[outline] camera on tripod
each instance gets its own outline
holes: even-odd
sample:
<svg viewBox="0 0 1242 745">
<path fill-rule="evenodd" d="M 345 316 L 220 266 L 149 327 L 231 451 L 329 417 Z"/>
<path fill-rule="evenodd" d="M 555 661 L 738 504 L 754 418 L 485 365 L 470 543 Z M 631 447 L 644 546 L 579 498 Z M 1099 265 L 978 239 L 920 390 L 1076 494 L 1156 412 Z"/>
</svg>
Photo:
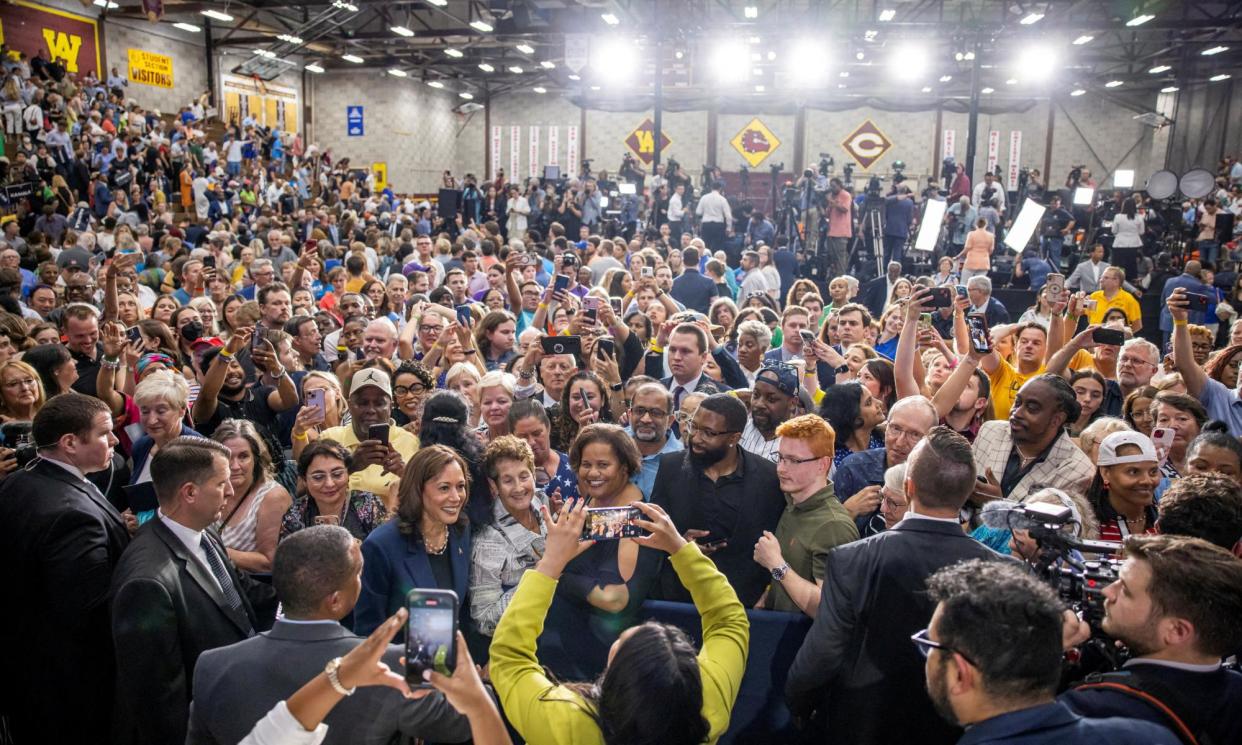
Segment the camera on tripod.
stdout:
<svg viewBox="0 0 1242 745">
<path fill-rule="evenodd" d="M 952 179 L 956 176 L 957 168 L 954 156 L 947 156 L 942 160 L 941 175 L 941 179 L 944 183 L 946 188 L 950 187 Z"/>
<path fill-rule="evenodd" d="M 895 185 L 902 183 L 905 179 L 904 172 L 906 165 L 904 161 L 898 160 L 893 162 L 892 167 L 893 171 L 892 182 Z"/>
<path fill-rule="evenodd" d="M 865 193 L 867 197 L 878 198 L 883 196 L 882 176 L 877 175 L 871 175 L 865 188 Z"/>
<path fill-rule="evenodd" d="M 834 160 L 830 154 L 819 152 L 818 174 L 821 176 L 826 177 L 832 174 L 834 170 L 835 164 Z"/>
</svg>

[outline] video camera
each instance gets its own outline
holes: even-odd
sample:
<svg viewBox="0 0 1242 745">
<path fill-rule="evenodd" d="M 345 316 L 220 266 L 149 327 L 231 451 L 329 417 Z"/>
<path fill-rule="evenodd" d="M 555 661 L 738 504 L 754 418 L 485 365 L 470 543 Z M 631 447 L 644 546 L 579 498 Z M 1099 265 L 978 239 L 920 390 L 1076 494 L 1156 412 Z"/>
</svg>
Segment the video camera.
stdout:
<svg viewBox="0 0 1242 745">
<path fill-rule="evenodd" d="M 904 161 L 898 160 L 892 164 L 893 173 L 892 178 L 892 183 L 895 185 L 902 183 L 905 179 L 904 172 L 906 165 Z"/>
<path fill-rule="evenodd" d="M 877 175 L 871 175 L 865 188 L 865 193 L 867 197 L 878 198 L 883 196 L 882 176 Z"/>
<path fill-rule="evenodd" d="M 947 156 L 942 160 L 941 175 L 941 179 L 947 188 L 951 185 L 951 181 L 956 175 L 956 164 L 954 156 Z"/>
<path fill-rule="evenodd" d="M 828 176 L 832 174 L 834 170 L 835 164 L 834 160 L 830 154 L 821 152 L 819 156 L 818 172 L 820 176 Z"/>
</svg>

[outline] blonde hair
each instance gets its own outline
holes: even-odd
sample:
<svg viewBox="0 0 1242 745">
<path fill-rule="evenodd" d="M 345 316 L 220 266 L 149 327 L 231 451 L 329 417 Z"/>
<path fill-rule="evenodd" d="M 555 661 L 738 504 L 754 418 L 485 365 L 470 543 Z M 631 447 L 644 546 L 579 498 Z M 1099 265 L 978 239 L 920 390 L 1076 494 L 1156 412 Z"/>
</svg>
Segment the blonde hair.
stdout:
<svg viewBox="0 0 1242 745">
<path fill-rule="evenodd" d="M 46 395 L 40 374 L 31 366 L 27 363 L 16 359 L 10 359 L 0 364 L 0 379 L 2 379 L 4 372 L 10 369 L 15 369 L 31 377 L 35 382 L 37 395 L 33 410 L 37 412 L 42 407 L 46 400 Z M 10 413 L 2 398 L 0 398 L 0 413 Z"/>
<path fill-rule="evenodd" d="M 516 380 L 515 376 L 502 370 L 494 370 L 489 372 L 478 380 L 477 387 L 480 392 L 486 389 L 496 387 L 502 388 L 512 397 L 516 386 Z M 454 370 L 450 369 L 450 373 Z"/>
<path fill-rule="evenodd" d="M 452 381 L 462 375 L 467 375 L 472 378 L 477 387 L 481 380 L 481 376 L 477 368 L 472 364 L 465 362 L 459 362 L 452 365 L 445 376 L 445 386 L 451 385 Z"/>
<path fill-rule="evenodd" d="M 1099 417 L 1082 430 L 1078 439 L 1079 448 L 1095 463 L 1099 445 L 1106 436 L 1115 432 L 1133 430 L 1125 420 L 1114 417 Z"/>
<path fill-rule="evenodd" d="M 178 409 L 185 409 L 188 401 L 189 389 L 184 377 L 169 370 L 157 370 L 147 375 L 137 386 L 133 397 L 136 404 L 141 407 L 146 404 L 162 402 L 167 403 Z"/>
</svg>

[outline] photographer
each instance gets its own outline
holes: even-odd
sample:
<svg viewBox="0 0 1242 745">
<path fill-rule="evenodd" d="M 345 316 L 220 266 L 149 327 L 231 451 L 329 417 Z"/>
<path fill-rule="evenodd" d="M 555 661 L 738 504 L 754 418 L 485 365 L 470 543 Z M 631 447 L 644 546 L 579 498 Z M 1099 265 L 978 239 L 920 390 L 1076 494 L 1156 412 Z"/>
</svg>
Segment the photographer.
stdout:
<svg viewBox="0 0 1242 745">
<path fill-rule="evenodd" d="M 958 745 L 982 743 L 1081 745 L 1116 744 L 1172 745 L 1178 741 L 1169 731 L 1148 722 L 1131 722 L 1121 718 L 1087 719 L 1077 715 L 1054 696 L 1062 670 L 1062 649 L 1065 627 L 1063 606 L 1051 589 L 1009 564 L 973 560 L 940 570 L 926 581 L 930 596 L 937 604 L 929 626 L 910 638 L 926 660 L 924 670 L 928 695 L 940 715 L 953 724 L 968 728 Z"/>
<path fill-rule="evenodd" d="M 908 240 L 916 219 L 915 203 L 909 186 L 902 185 L 895 188 L 895 193 L 885 198 L 883 248 L 885 264 L 891 261 L 899 262 L 903 261 L 905 245 Z"/>
<path fill-rule="evenodd" d="M 1157 535 L 1129 537 L 1125 543 L 1126 560 L 1117 581 L 1103 589 L 1105 614 L 1102 629 L 1108 635 L 1126 644 L 1134 655 L 1119 672 L 1092 676 L 1082 685 L 1063 694 L 1059 700 L 1086 717 L 1122 717 L 1158 723 L 1178 733 L 1185 742 L 1216 743 L 1242 743 L 1242 719 L 1235 715 L 1242 703 L 1242 674 L 1221 667 L 1221 659 L 1242 649 L 1242 560 L 1198 538 Z"/>
<path fill-rule="evenodd" d="M 1052 262 L 1057 271 L 1060 271 L 1063 246 L 1067 238 L 1072 232 L 1076 224 L 1075 217 L 1061 206 L 1061 196 L 1054 194 L 1049 199 L 1047 209 L 1041 218 L 1040 229 L 1040 245 L 1041 253 Z"/>
<path fill-rule="evenodd" d="M 984 205 L 995 200 L 994 206 L 1002 213 L 1006 210 L 1006 192 L 993 173 L 985 172 L 983 182 L 975 185 L 971 201 L 976 205 Z"/>
<path fill-rule="evenodd" d="M 601 197 L 595 179 L 587 179 L 584 185 L 582 193 L 578 201 L 580 212 L 581 224 L 590 228 L 593 233 L 597 230 L 602 214 Z"/>
<path fill-rule="evenodd" d="M 565 230 L 565 236 L 576 236 L 582 223 L 583 212 L 578 192 L 578 183 L 575 179 L 562 194 L 557 212 L 556 221 L 561 223 Z"/>
</svg>

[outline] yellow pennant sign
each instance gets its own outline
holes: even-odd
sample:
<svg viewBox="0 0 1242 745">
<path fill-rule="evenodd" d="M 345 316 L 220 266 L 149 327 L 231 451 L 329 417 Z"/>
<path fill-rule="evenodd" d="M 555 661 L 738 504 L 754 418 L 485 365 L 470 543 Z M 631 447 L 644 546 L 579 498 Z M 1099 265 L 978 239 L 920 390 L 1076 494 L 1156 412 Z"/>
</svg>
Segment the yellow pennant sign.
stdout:
<svg viewBox="0 0 1242 745">
<path fill-rule="evenodd" d="M 136 83 L 169 89 L 173 88 L 173 62 L 171 57 L 131 48 L 128 52 L 129 70 L 129 81 Z"/>
</svg>

